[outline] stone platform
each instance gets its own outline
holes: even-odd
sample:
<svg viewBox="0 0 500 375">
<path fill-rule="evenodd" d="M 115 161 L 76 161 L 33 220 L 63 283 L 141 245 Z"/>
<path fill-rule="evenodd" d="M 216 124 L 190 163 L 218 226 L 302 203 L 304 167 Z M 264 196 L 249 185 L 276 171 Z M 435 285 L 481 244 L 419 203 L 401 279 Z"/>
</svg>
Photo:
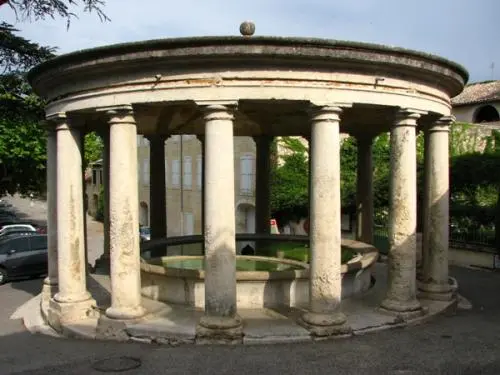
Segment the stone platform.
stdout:
<svg viewBox="0 0 500 375">
<path fill-rule="evenodd" d="M 96 301 L 98 308 L 95 315 L 84 320 L 64 325 L 59 335 L 63 336 L 94 339 L 108 339 L 122 341 L 134 341 L 174 345 L 193 343 L 197 343 L 196 327 L 200 318 L 203 314 L 203 310 L 176 305 L 167 304 L 143 298 L 143 305 L 147 313 L 141 320 L 121 322 L 108 319 L 104 316 L 105 309 L 110 303 L 110 283 L 109 276 L 94 274 L 89 279 L 89 289 Z M 420 323 L 439 313 L 454 311 L 457 305 L 457 300 L 449 301 L 436 301 L 420 299 L 425 315 L 407 321 L 377 309 L 385 294 L 387 269 L 385 264 L 377 263 L 374 268 L 375 285 L 362 295 L 342 301 L 342 310 L 346 315 L 353 335 L 359 335 L 374 331 Z M 238 313 L 244 322 L 242 344 L 299 342 L 315 340 L 306 329 L 296 323 L 303 309 L 239 309 Z M 23 317 L 26 328 L 32 332 L 56 335 L 56 332 L 46 325 L 40 303 L 39 295 L 18 310 L 17 317 Z"/>
</svg>

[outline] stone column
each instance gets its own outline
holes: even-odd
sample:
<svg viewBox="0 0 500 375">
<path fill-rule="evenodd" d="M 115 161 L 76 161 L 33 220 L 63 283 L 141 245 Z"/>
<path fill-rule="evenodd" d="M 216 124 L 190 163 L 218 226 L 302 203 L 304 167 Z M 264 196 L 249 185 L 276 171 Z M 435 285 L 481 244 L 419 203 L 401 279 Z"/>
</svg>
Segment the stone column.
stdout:
<svg viewBox="0 0 500 375">
<path fill-rule="evenodd" d="M 203 235 L 204 234 L 205 222 L 205 202 L 204 198 L 205 188 L 205 137 L 202 135 L 197 135 L 198 140 L 200 141 L 201 147 L 202 164 L 201 169 L 202 169 L 201 174 L 201 234 Z M 202 255 L 203 254 L 204 255 L 205 254 L 204 245 L 203 243 Z"/>
<path fill-rule="evenodd" d="M 109 189 L 109 176 L 110 172 L 109 163 L 110 150 L 109 129 L 107 126 L 106 129 L 100 133 L 103 143 L 103 180 L 104 208 L 103 227 L 104 231 L 103 238 L 103 254 L 96 261 L 95 267 L 103 270 L 109 273 L 110 265 L 110 219 L 109 202 L 110 198 Z"/>
<path fill-rule="evenodd" d="M 204 233 L 205 257 L 205 314 L 201 319 L 197 328 L 198 340 L 215 338 L 228 341 L 241 340 L 242 330 L 241 320 L 237 314 L 236 297 L 236 254 L 235 231 L 234 177 L 233 114 L 229 107 L 222 105 L 210 105 L 203 108 L 205 123 L 205 187 L 204 198 L 205 210 Z"/>
<path fill-rule="evenodd" d="M 356 240 L 371 244 L 373 243 L 373 218 L 374 214 L 373 205 L 373 168 L 372 153 L 373 137 L 369 136 L 361 136 L 357 138 L 358 151 L 357 158 L 357 169 L 356 224 Z"/>
<path fill-rule="evenodd" d="M 166 208 L 166 197 L 165 174 L 165 136 L 149 136 L 148 139 L 150 143 L 150 217 L 151 239 L 164 238 L 166 237 L 166 227 L 167 223 Z"/>
<path fill-rule="evenodd" d="M 423 129 L 424 133 L 424 177 L 423 186 L 424 184 L 423 193 L 421 218 L 422 222 L 422 234 L 421 247 L 417 247 L 417 280 L 421 280 L 422 276 L 422 270 L 423 266 L 422 261 L 422 254 L 427 252 L 426 247 L 428 247 L 428 239 L 429 229 L 428 227 L 429 223 L 427 219 L 428 218 L 429 190 L 429 174 L 430 168 L 429 145 L 429 127 L 427 126 Z"/>
<path fill-rule="evenodd" d="M 311 195 L 310 200 L 310 245 L 312 257 L 310 267 L 309 296 L 309 311 L 303 315 L 301 323 L 307 327 L 314 336 L 325 336 L 350 333 L 346 323 L 346 316 L 340 311 L 341 293 L 341 210 L 340 187 L 340 146 L 339 127 L 341 107 L 325 106 L 314 110 L 311 117 L 311 140 L 312 146 L 310 156 Z"/>
<path fill-rule="evenodd" d="M 46 165 L 47 173 L 47 217 L 48 267 L 47 277 L 44 279 L 42 293 L 42 303 L 47 303 L 54 296 L 57 291 L 58 277 L 58 266 L 57 239 L 58 232 L 57 227 L 57 134 L 54 123 L 47 123 L 47 161 Z"/>
<path fill-rule="evenodd" d="M 416 160 L 416 132 L 417 120 L 422 114 L 418 112 L 404 109 L 397 113 L 395 123 L 392 128 L 390 137 L 391 147 L 391 177 L 389 237 L 390 247 L 388 258 L 388 288 L 385 300 L 381 304 L 382 310 L 394 313 L 405 319 L 421 315 L 422 311 L 421 306 L 416 297 L 416 202 L 417 195 Z"/>
<path fill-rule="evenodd" d="M 124 106 L 108 111 L 110 130 L 110 249 L 111 305 L 106 311 L 106 317 L 113 319 L 131 319 L 140 317 L 145 313 L 141 305 L 140 255 L 139 240 L 137 162 L 137 139 L 136 124 L 131 107 Z"/>
<path fill-rule="evenodd" d="M 255 222 L 256 233 L 270 234 L 270 221 L 271 217 L 270 206 L 270 175 L 271 171 L 270 156 L 270 149 L 272 142 L 272 137 L 266 136 L 261 136 L 259 137 L 254 137 L 256 148 L 256 177 Z"/>
<path fill-rule="evenodd" d="M 427 171 L 425 202 L 424 233 L 423 237 L 426 241 L 422 255 L 422 275 L 419 283 L 420 297 L 438 300 L 452 300 L 452 292 L 448 277 L 449 224 L 449 130 L 454 118 L 446 115 L 428 127 L 428 143 L 425 144 L 429 161 L 425 163 Z"/>
<path fill-rule="evenodd" d="M 49 321 L 57 330 L 61 324 L 86 318 L 89 312 L 95 304 L 86 288 L 86 269 L 84 241 L 85 231 L 84 226 L 83 207 L 82 154 L 79 129 L 69 124 L 64 114 L 59 114 L 49 119 L 57 121 L 56 129 L 57 133 L 57 220 L 58 292 L 50 302 Z"/>
</svg>

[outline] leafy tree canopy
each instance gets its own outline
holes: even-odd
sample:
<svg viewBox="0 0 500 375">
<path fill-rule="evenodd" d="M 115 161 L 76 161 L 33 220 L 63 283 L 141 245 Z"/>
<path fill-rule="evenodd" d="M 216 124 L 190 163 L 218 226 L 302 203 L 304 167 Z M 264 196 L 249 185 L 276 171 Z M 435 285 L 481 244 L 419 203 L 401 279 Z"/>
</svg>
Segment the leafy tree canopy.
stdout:
<svg viewBox="0 0 500 375">
<path fill-rule="evenodd" d="M 24 193 L 43 193 L 45 185 L 46 139 L 45 133 L 39 122 L 44 119 L 44 103 L 32 90 L 25 77 L 28 70 L 55 55 L 56 48 L 40 45 L 17 35 L 19 31 L 13 25 L 0 21 L 0 195 L 17 192 Z M 97 13 L 101 20 L 109 20 L 102 10 L 104 0 L 0 0 L 0 6 L 11 6 L 19 20 L 36 20 L 59 17 L 66 18 L 68 28 L 72 18 L 76 17 L 75 9 L 82 6 L 84 11 Z M 103 145 L 95 135 L 87 135 L 86 140 L 86 163 L 100 157 Z"/>
</svg>

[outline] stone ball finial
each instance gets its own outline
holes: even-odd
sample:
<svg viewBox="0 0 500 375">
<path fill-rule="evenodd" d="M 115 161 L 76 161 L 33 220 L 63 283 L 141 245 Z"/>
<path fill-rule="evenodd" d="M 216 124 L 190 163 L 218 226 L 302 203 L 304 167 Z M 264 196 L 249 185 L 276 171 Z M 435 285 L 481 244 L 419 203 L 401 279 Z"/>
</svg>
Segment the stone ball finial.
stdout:
<svg viewBox="0 0 500 375">
<path fill-rule="evenodd" d="M 251 21 L 245 21 L 241 23 L 240 28 L 240 33 L 244 36 L 252 36 L 255 32 L 255 24 Z"/>
</svg>

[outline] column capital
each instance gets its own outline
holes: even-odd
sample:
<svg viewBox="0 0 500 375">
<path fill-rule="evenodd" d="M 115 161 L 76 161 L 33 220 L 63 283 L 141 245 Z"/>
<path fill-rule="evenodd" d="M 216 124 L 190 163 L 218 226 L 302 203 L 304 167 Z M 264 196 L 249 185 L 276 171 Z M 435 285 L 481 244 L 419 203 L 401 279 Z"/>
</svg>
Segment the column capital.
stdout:
<svg viewBox="0 0 500 375">
<path fill-rule="evenodd" d="M 372 133 L 363 133 L 359 134 L 353 135 L 355 137 L 358 144 L 372 144 L 374 139 L 375 139 L 376 135 Z"/>
<path fill-rule="evenodd" d="M 126 124 L 135 124 L 135 121 L 133 107 L 130 105 L 123 105 L 121 106 L 115 106 L 102 108 L 98 109 L 98 112 L 105 112 L 108 119 L 108 124 L 117 124 L 121 123 Z"/>
<path fill-rule="evenodd" d="M 156 142 L 160 143 L 164 142 L 163 143 L 170 137 L 168 135 L 162 134 L 149 134 L 147 135 L 142 135 L 151 143 L 156 143 Z"/>
<path fill-rule="evenodd" d="M 200 106 L 204 117 L 206 121 L 221 120 L 234 120 L 234 111 L 236 110 L 237 102 L 225 102 L 223 103 L 202 104 L 198 106 Z"/>
<path fill-rule="evenodd" d="M 65 112 L 57 112 L 59 113 L 54 113 L 50 115 L 46 116 L 46 120 L 44 121 L 42 126 L 46 129 L 50 131 L 69 130 L 68 118 Z"/>
<path fill-rule="evenodd" d="M 258 136 L 254 136 L 252 137 L 255 143 L 261 142 L 272 143 L 274 136 L 262 135 Z"/>
<path fill-rule="evenodd" d="M 427 114 L 427 112 L 415 109 L 409 108 L 399 108 L 395 114 L 395 119 L 394 126 L 417 126 L 417 120 L 423 115 Z"/>
<path fill-rule="evenodd" d="M 340 116 L 343 110 L 352 106 L 352 104 L 344 103 L 327 103 L 311 102 L 309 110 L 310 115 L 313 122 L 322 121 L 332 122 L 336 122 L 340 121 Z"/>
<path fill-rule="evenodd" d="M 443 116 L 438 119 L 432 123 L 428 125 L 428 131 L 433 132 L 449 132 L 451 126 L 456 120 L 455 116 L 451 115 L 449 116 Z"/>
</svg>

